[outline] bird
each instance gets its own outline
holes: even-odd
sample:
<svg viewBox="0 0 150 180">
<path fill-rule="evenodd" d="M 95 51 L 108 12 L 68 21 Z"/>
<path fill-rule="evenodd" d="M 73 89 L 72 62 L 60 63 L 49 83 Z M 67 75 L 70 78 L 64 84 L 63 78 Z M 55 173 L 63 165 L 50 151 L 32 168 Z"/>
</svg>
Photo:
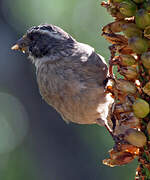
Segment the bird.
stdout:
<svg viewBox="0 0 150 180">
<path fill-rule="evenodd" d="M 80 124 L 98 124 L 101 126 L 105 126 L 108 122 L 109 111 L 114 99 L 110 95 L 106 93 L 106 86 L 109 78 L 109 74 L 107 65 L 105 59 L 100 55 L 95 52 L 94 48 L 87 44 L 81 43 L 76 40 L 69 34 L 59 27 L 51 24 L 40 24 L 42 25 L 32 27 L 28 29 L 26 33 L 16 43 L 11 49 L 14 50 L 19 50 L 26 54 L 28 58 L 34 64 L 36 68 L 36 72 L 37 82 L 41 96 L 49 105 L 56 109 L 56 110 L 66 122 L 72 122 Z"/>
</svg>

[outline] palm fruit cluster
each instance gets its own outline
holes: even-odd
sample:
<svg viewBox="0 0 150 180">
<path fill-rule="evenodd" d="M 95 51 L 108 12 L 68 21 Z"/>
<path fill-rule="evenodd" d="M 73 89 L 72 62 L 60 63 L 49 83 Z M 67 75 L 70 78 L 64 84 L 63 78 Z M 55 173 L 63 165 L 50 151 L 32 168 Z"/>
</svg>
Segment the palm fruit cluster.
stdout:
<svg viewBox="0 0 150 180">
<path fill-rule="evenodd" d="M 108 2 L 102 2 L 101 5 L 106 8 L 113 18 L 114 16 L 114 21 L 106 25 L 102 30 L 102 35 L 111 44 L 109 48 L 111 55 L 109 62 L 109 68 L 110 78 L 112 82 L 107 88 L 107 92 L 113 94 L 114 102 L 111 112 L 111 119 L 113 124 L 112 131 L 112 135 L 115 142 L 114 148 L 109 152 L 110 158 L 104 160 L 103 163 L 109 166 L 123 165 L 128 163 L 137 157 L 139 162 L 135 179 L 143 179 L 141 180 L 150 179 L 150 0 L 108 0 Z M 115 76 L 113 73 L 113 67 L 117 66 L 117 72 Z"/>
</svg>

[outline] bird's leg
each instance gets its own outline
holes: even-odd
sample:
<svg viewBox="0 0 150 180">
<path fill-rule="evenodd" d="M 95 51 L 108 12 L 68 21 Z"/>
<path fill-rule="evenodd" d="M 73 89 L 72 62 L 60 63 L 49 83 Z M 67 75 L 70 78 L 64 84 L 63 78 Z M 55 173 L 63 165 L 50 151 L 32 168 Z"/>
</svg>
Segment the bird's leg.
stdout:
<svg viewBox="0 0 150 180">
<path fill-rule="evenodd" d="M 114 140 L 114 138 L 113 131 L 111 129 L 108 124 L 105 124 L 105 126 L 108 131 Z"/>
</svg>

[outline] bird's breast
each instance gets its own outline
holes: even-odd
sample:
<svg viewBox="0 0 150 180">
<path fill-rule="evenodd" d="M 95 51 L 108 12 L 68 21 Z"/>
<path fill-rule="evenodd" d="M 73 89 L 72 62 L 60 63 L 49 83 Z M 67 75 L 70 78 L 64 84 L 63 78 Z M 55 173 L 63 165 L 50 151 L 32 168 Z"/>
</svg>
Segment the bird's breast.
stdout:
<svg viewBox="0 0 150 180">
<path fill-rule="evenodd" d="M 100 118 L 100 116 L 97 110 L 98 107 L 100 103 L 105 103 L 104 88 L 97 85 L 95 80 L 95 84 L 93 84 L 93 87 L 87 86 L 87 84 L 82 81 L 81 82 L 76 73 L 74 76 L 74 72 L 71 69 L 60 72 L 56 71 L 56 67 L 49 67 L 51 66 L 45 64 L 45 65 L 41 66 L 37 73 L 37 79 L 40 91 L 41 94 L 43 98 L 48 104 L 52 106 L 61 114 L 64 119 L 65 120 L 75 122 L 75 123 L 86 124 L 96 123 L 96 119 Z"/>
</svg>

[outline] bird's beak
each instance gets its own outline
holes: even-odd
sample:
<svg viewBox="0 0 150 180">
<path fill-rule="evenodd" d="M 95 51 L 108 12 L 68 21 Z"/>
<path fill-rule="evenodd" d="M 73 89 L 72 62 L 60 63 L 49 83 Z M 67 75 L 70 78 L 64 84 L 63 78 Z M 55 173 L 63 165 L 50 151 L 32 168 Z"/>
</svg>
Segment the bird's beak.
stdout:
<svg viewBox="0 0 150 180">
<path fill-rule="evenodd" d="M 25 34 L 21 39 L 19 39 L 15 45 L 10 48 L 13 50 L 19 50 L 23 52 L 24 54 L 26 52 L 29 45 L 29 40 Z"/>
<path fill-rule="evenodd" d="M 12 46 L 11 49 L 14 50 L 19 50 L 19 46 L 20 45 L 16 44 Z"/>
</svg>

